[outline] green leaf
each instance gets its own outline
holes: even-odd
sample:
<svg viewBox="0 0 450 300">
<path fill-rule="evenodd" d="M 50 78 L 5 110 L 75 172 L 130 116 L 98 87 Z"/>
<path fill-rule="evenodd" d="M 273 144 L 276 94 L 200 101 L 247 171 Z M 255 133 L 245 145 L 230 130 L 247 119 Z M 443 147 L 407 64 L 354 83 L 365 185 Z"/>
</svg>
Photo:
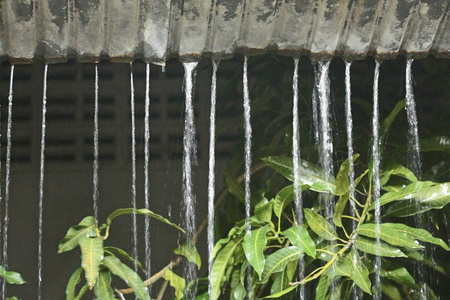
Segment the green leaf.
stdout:
<svg viewBox="0 0 450 300">
<path fill-rule="evenodd" d="M 247 293 L 245 288 L 243 284 L 241 283 L 239 283 L 235 288 L 233 291 L 233 296 L 235 300 L 243 300 L 245 297 Z"/>
<path fill-rule="evenodd" d="M 369 279 L 369 272 L 365 266 L 362 262 L 359 255 L 357 251 L 352 248 L 350 252 L 346 261 L 348 265 L 352 272 L 350 277 L 355 283 L 357 285 L 366 293 L 371 294 L 371 283 Z"/>
<path fill-rule="evenodd" d="M 350 172 L 349 159 L 347 159 L 341 164 L 340 169 L 336 177 L 336 195 L 341 196 L 345 194 L 349 191 L 349 174 Z M 359 158 L 359 154 L 355 154 L 353 157 L 353 161 L 355 161 Z"/>
<path fill-rule="evenodd" d="M 227 172 L 225 174 L 225 181 L 227 188 L 230 193 L 231 194 L 236 197 L 239 201 L 244 202 L 245 198 L 245 192 L 241 185 Z"/>
<path fill-rule="evenodd" d="M 400 100 L 396 105 L 389 115 L 382 123 L 379 130 L 380 134 L 380 139 L 381 143 L 380 144 L 384 146 L 385 142 L 388 130 L 398 114 L 400 112 L 405 108 L 406 102 L 405 100 Z"/>
<path fill-rule="evenodd" d="M 318 192 L 329 192 L 335 194 L 336 192 L 335 180 L 334 177 L 326 173 L 324 170 L 313 164 L 303 160 L 301 160 L 299 174 L 300 172 L 300 179 L 301 185 L 305 185 L 309 186 L 311 190 Z M 270 156 L 262 159 L 267 165 L 285 177 L 289 180 L 293 182 L 294 180 L 293 169 L 293 165 L 292 158 L 288 157 L 276 156 Z"/>
<path fill-rule="evenodd" d="M 407 270 L 406 268 L 402 267 L 396 269 L 392 270 L 382 270 L 380 274 L 383 277 L 391 280 L 402 285 L 405 285 L 415 289 L 421 286 L 417 284 L 414 279 Z"/>
<path fill-rule="evenodd" d="M 94 217 L 88 216 L 82 220 L 79 224 L 70 228 L 67 233 L 65 237 L 59 245 L 58 249 L 58 253 L 66 252 L 71 250 L 78 246 L 79 240 L 84 237 L 94 237 L 97 235 L 96 226 L 96 221 Z"/>
<path fill-rule="evenodd" d="M 104 247 L 104 251 L 107 253 L 114 255 L 118 257 L 121 257 L 126 260 L 134 264 L 136 262 L 138 267 L 143 271 L 145 272 L 145 270 L 140 262 L 131 257 L 127 252 L 119 248 L 115 247 L 107 246 L 109 247 Z"/>
<path fill-rule="evenodd" d="M 26 283 L 20 274 L 16 272 L 11 271 L 7 271 L 4 267 L 0 266 L 0 277 L 3 277 L 9 285 L 10 284 L 15 284 L 20 285 Z"/>
<path fill-rule="evenodd" d="M 99 272 L 99 267 L 104 255 L 103 246 L 103 239 L 100 237 L 93 237 L 95 238 L 88 237 L 80 239 L 79 243 L 81 251 L 81 264 L 85 272 L 85 276 L 89 287 L 93 287 L 98 278 Z"/>
<path fill-rule="evenodd" d="M 404 299 L 400 293 L 399 289 L 395 286 L 386 282 L 382 282 L 381 284 L 382 292 L 386 295 L 392 300 L 402 300 Z"/>
<path fill-rule="evenodd" d="M 113 290 L 111 287 L 111 272 L 108 270 L 101 270 L 97 281 L 94 286 L 94 293 L 98 300 L 99 299 L 109 300 L 113 300 L 115 299 Z"/>
<path fill-rule="evenodd" d="M 122 264 L 120 260 L 116 257 L 112 255 L 107 255 L 103 260 L 103 265 L 111 271 L 111 273 L 117 276 L 126 282 L 129 287 L 133 288 L 134 292 L 138 299 L 143 300 L 150 300 L 150 296 L 149 296 L 147 288 L 137 273 L 124 264 Z"/>
<path fill-rule="evenodd" d="M 382 167 L 382 171 L 380 177 L 380 182 L 381 186 L 384 186 L 389 180 L 392 175 L 398 176 L 407 179 L 412 182 L 416 182 L 418 180 L 414 173 L 407 168 L 395 162 L 384 162 Z"/>
<path fill-rule="evenodd" d="M 261 298 L 264 299 L 271 299 L 275 298 L 277 299 L 286 294 L 294 290 L 298 286 L 292 286 L 284 290 L 274 294 L 272 294 L 268 296 Z"/>
<path fill-rule="evenodd" d="M 304 209 L 305 215 L 305 217 L 310 227 L 316 234 L 325 239 L 331 241 L 337 239 L 337 234 L 332 225 L 327 222 L 324 218 L 315 212 L 310 209 L 306 208 Z"/>
<path fill-rule="evenodd" d="M 265 222 L 269 223 L 271 222 L 273 206 L 274 204 L 273 202 L 269 202 L 261 205 L 257 205 L 255 208 L 255 214 L 258 219 Z"/>
<path fill-rule="evenodd" d="M 314 241 L 311 238 L 306 228 L 301 225 L 295 225 L 286 230 L 281 233 L 288 238 L 291 244 L 299 248 L 308 255 L 314 259 L 316 255 L 316 250 Z"/>
<path fill-rule="evenodd" d="M 440 246 L 444 249 L 448 251 L 450 251 L 449 247 L 443 240 L 439 238 L 433 237 L 431 233 L 423 229 L 410 227 L 404 224 L 398 223 L 384 223 L 382 224 L 390 230 L 396 231 L 400 231 L 404 232 L 412 238 L 425 242 L 434 244 Z"/>
<path fill-rule="evenodd" d="M 175 296 L 177 300 L 182 299 L 183 297 L 183 291 L 186 285 L 185 280 L 185 279 L 179 276 L 173 272 L 169 269 L 165 271 L 165 275 L 164 276 L 165 280 L 169 282 L 171 286 L 175 289 Z"/>
<path fill-rule="evenodd" d="M 83 271 L 83 267 L 79 267 L 71 276 L 66 287 L 66 299 L 69 300 L 74 300 L 76 297 L 76 286 L 80 283 L 81 279 L 81 275 Z"/>
<path fill-rule="evenodd" d="M 366 238 L 357 236 L 354 242 L 355 247 L 359 250 L 370 254 L 388 257 L 406 257 L 406 255 L 399 249 L 381 241 L 379 245 L 377 244 L 376 240 Z"/>
<path fill-rule="evenodd" d="M 289 185 L 280 190 L 276 196 L 271 202 L 273 203 L 273 208 L 275 215 L 279 218 L 280 218 L 284 210 L 288 205 L 294 201 L 294 190 L 293 185 Z"/>
<path fill-rule="evenodd" d="M 317 300 L 321 300 L 326 299 L 327 291 L 328 293 L 328 288 L 330 284 L 330 280 L 328 276 L 321 276 L 319 280 L 318 284 L 316 288 L 315 299 Z"/>
<path fill-rule="evenodd" d="M 450 183 L 443 183 L 428 188 L 421 191 L 415 193 L 411 196 L 412 200 L 406 200 L 394 203 L 388 208 L 384 217 L 388 216 L 401 217 L 411 216 L 428 211 L 432 209 L 441 209 L 450 202 Z"/>
<path fill-rule="evenodd" d="M 75 300 L 81 300 L 86 292 L 87 292 L 89 288 L 88 284 L 85 284 L 80 290 L 78 294 L 75 298 Z"/>
<path fill-rule="evenodd" d="M 421 152 L 426 152 L 437 151 L 450 153 L 450 137 L 444 136 L 434 136 L 436 137 L 432 137 L 420 140 L 420 148 Z"/>
<path fill-rule="evenodd" d="M 196 248 L 193 244 L 189 243 L 181 243 L 177 248 L 173 250 L 175 254 L 183 256 L 190 262 L 196 264 L 199 270 L 201 267 L 201 258 Z"/>
<path fill-rule="evenodd" d="M 297 262 L 293 261 L 289 263 L 288 264 L 285 270 L 279 273 L 275 274 L 273 279 L 273 283 L 271 287 L 270 294 L 275 294 L 280 292 L 289 287 L 289 283 L 292 279 L 297 265 Z M 289 269 L 293 270 L 293 272 L 289 272 Z M 290 269 L 290 266 L 294 266 L 293 268 L 291 267 Z"/>
<path fill-rule="evenodd" d="M 400 226 L 402 224 L 388 223 L 379 224 L 379 238 L 384 241 L 392 245 L 406 248 L 415 249 L 425 248 L 417 242 L 412 236 L 405 232 L 404 227 Z M 359 226 L 356 230 L 357 234 L 372 238 L 377 238 L 376 224 L 371 223 L 367 223 Z"/>
<path fill-rule="evenodd" d="M 248 261 L 258 275 L 261 281 L 261 276 L 264 269 L 265 262 L 264 249 L 267 243 L 266 235 L 269 229 L 268 225 L 251 231 L 249 235 L 245 235 L 243 247 L 245 255 Z"/>
<path fill-rule="evenodd" d="M 145 208 L 141 209 L 137 209 L 135 210 L 132 208 L 123 208 L 117 210 L 110 214 L 107 218 L 107 225 L 109 226 L 114 219 L 119 216 L 127 214 L 133 214 L 134 212 L 139 215 L 143 215 L 154 218 L 155 219 L 161 222 L 171 226 L 179 230 L 184 233 L 185 233 L 185 231 L 177 225 L 171 222 L 162 216 L 151 211 Z"/>
<path fill-rule="evenodd" d="M 225 279 L 225 272 L 228 266 L 232 261 L 234 253 L 237 248 L 242 242 L 244 238 L 240 236 L 239 238 L 233 239 L 227 243 L 225 247 L 219 251 L 217 255 L 212 268 L 211 277 L 211 299 L 213 300 L 218 299 L 221 293 L 221 286 Z"/>
<path fill-rule="evenodd" d="M 341 227 L 343 227 L 342 222 L 342 215 L 345 209 L 347 203 L 349 199 L 349 193 L 347 193 L 345 194 L 340 196 L 337 202 L 336 203 L 335 210 L 333 218 L 333 220 L 336 226 Z"/>
<path fill-rule="evenodd" d="M 433 269 L 439 272 L 444 275 L 447 275 L 446 271 L 442 266 L 442 265 L 436 262 L 436 257 L 432 258 L 429 256 L 424 256 L 421 252 L 412 250 L 411 251 L 405 250 L 405 254 L 406 254 L 408 258 L 413 259 L 419 262 L 421 262 L 428 266 L 428 267 Z"/>
<path fill-rule="evenodd" d="M 303 251 L 299 248 L 294 246 L 289 247 L 280 249 L 276 251 L 267 257 L 262 276 L 261 282 L 264 283 L 268 282 L 269 279 L 272 274 L 280 272 L 284 270 L 289 262 L 299 260 L 302 255 Z"/>
<path fill-rule="evenodd" d="M 418 181 L 410 184 L 404 188 L 398 191 L 390 191 L 382 195 L 379 199 L 380 206 L 385 205 L 394 201 L 410 199 L 415 195 L 413 194 L 426 190 L 431 187 L 436 185 L 436 183 L 429 181 Z M 372 210 L 376 207 L 374 202 L 369 209 Z"/>
</svg>

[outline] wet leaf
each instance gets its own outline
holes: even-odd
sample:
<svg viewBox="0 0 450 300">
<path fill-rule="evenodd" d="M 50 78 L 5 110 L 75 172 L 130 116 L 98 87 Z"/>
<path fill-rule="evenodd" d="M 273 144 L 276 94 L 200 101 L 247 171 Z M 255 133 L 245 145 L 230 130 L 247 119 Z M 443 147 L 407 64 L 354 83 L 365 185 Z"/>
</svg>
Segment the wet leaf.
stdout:
<svg viewBox="0 0 450 300">
<path fill-rule="evenodd" d="M 412 182 L 416 182 L 418 180 L 414 173 L 407 168 L 395 162 L 384 162 L 382 167 L 382 171 L 380 175 L 380 182 L 381 186 L 384 186 L 389 180 L 392 175 L 393 175 L 407 179 Z"/>
<path fill-rule="evenodd" d="M 184 233 L 185 231 L 177 225 L 171 222 L 165 218 L 160 215 L 153 212 L 145 208 L 141 209 L 137 209 L 135 210 L 132 208 L 123 208 L 117 210 L 110 214 L 107 218 L 107 226 L 109 226 L 114 219 L 119 216 L 127 214 L 133 214 L 134 212 L 139 215 L 143 215 L 154 218 L 155 219 L 161 222 L 171 226 L 183 232 Z"/>
<path fill-rule="evenodd" d="M 337 234 L 335 230 L 331 224 L 327 222 L 324 218 L 315 212 L 310 209 L 306 208 L 304 209 L 305 215 L 305 217 L 310 227 L 316 234 L 325 239 L 331 241 L 337 239 Z"/>
<path fill-rule="evenodd" d="M 382 292 L 392 300 L 402 300 L 404 299 L 400 293 L 399 289 L 395 286 L 391 284 L 384 282 L 381 283 Z"/>
<path fill-rule="evenodd" d="M 349 194 L 347 193 L 339 197 L 338 201 L 336 203 L 333 219 L 334 224 L 339 227 L 343 227 L 342 222 L 342 215 L 348 202 L 349 198 Z"/>
<path fill-rule="evenodd" d="M 175 254 L 183 256 L 190 262 L 196 264 L 198 269 L 200 269 L 202 264 L 200 255 L 199 254 L 195 246 L 189 243 L 181 243 L 177 248 L 173 250 Z"/>
<path fill-rule="evenodd" d="M 292 247 L 283 248 L 276 251 L 272 254 L 267 257 L 262 276 L 261 282 L 264 283 L 268 282 L 269 279 L 272 274 L 280 272 L 284 270 L 289 262 L 299 260 L 302 255 L 303 251 L 299 248 L 294 246 L 290 246 Z"/>
<path fill-rule="evenodd" d="M 293 279 L 298 262 L 296 261 L 292 261 L 287 264 L 287 265 L 286 269 L 282 272 L 275 274 L 272 286 L 271 287 L 271 294 L 276 294 L 289 287 L 289 281 L 290 283 Z"/>
<path fill-rule="evenodd" d="M 100 237 L 87 237 L 80 239 L 79 243 L 81 251 L 81 264 L 84 270 L 87 283 L 90 288 L 92 288 L 97 280 L 99 275 L 99 271 L 100 263 L 102 262 L 104 253 L 103 248 L 103 239 Z"/>
<path fill-rule="evenodd" d="M 269 229 L 267 225 L 258 229 L 252 230 L 249 235 L 245 235 L 244 242 L 243 246 L 245 255 L 248 261 L 258 275 L 261 281 L 261 276 L 264 269 L 265 262 L 264 249 L 267 243 L 266 235 Z"/>
<path fill-rule="evenodd" d="M 113 300 L 115 299 L 113 290 L 111 287 L 111 272 L 108 270 L 101 270 L 97 281 L 94 286 L 94 293 L 98 300 L 99 299 L 109 300 Z"/>
<path fill-rule="evenodd" d="M 301 225 L 295 225 L 286 230 L 281 233 L 288 238 L 291 244 L 299 248 L 308 255 L 315 259 L 316 254 L 316 250 L 314 241 L 311 238 L 306 228 Z"/>
<path fill-rule="evenodd" d="M 300 179 L 301 185 L 305 185 L 309 186 L 311 190 L 318 192 L 329 192 L 335 194 L 336 192 L 335 180 L 333 176 L 326 174 L 326 172 L 317 166 L 304 160 L 300 160 Z M 292 158 L 288 157 L 276 156 L 270 156 L 262 159 L 267 165 L 276 171 L 284 176 L 289 180 L 293 182 L 294 181 L 293 170 L 293 165 Z"/>
<path fill-rule="evenodd" d="M 417 284 L 414 279 L 407 270 L 406 268 L 402 267 L 399 268 L 391 270 L 382 270 L 380 274 L 383 277 L 391 280 L 402 285 L 405 285 L 415 289 L 416 288 L 420 287 L 421 286 Z"/>
<path fill-rule="evenodd" d="M 232 262 L 233 256 L 235 251 L 242 242 L 244 238 L 240 237 L 229 241 L 218 253 L 215 260 L 212 268 L 211 277 L 211 299 L 213 300 L 218 299 L 221 294 L 221 286 L 225 279 L 225 273 L 227 268 Z"/>
<path fill-rule="evenodd" d="M 258 219 L 265 222 L 269 223 L 271 222 L 273 207 L 274 203 L 273 202 L 269 202 L 262 205 L 257 205 L 255 208 L 255 214 Z"/>
<path fill-rule="evenodd" d="M 358 253 L 352 248 L 349 254 L 347 254 L 348 258 L 346 262 L 352 272 L 350 276 L 357 286 L 358 285 L 365 293 L 371 294 L 371 283 L 369 279 L 369 272 L 365 266 L 362 262 Z"/>
<path fill-rule="evenodd" d="M 4 278 L 8 284 L 15 284 L 20 285 L 26 283 L 26 282 L 19 273 L 11 271 L 7 271 L 4 267 L 0 266 L 0 277 Z"/>
<path fill-rule="evenodd" d="M 145 272 L 145 270 L 142 265 L 141 262 L 137 261 L 133 258 L 125 251 L 119 248 L 115 247 L 107 246 L 109 247 L 104 247 L 104 251 L 110 254 L 112 254 L 118 257 L 121 257 L 126 260 L 134 264 L 136 262 L 138 267 L 143 271 Z"/>
<path fill-rule="evenodd" d="M 425 248 L 417 242 L 414 238 L 405 231 L 405 227 L 401 226 L 403 224 L 387 223 L 383 223 L 379 225 L 379 238 L 384 241 L 392 245 L 402 247 L 413 249 L 420 249 Z M 376 224 L 371 223 L 367 223 L 359 226 L 356 230 L 357 234 L 372 238 L 377 238 Z"/>
<path fill-rule="evenodd" d="M 347 159 L 341 164 L 340 169 L 336 177 L 336 195 L 341 196 L 345 194 L 349 191 L 349 176 L 350 170 L 349 159 Z M 353 161 L 355 161 L 359 158 L 359 154 L 355 154 L 353 157 Z"/>
<path fill-rule="evenodd" d="M 354 242 L 355 247 L 359 250 L 370 254 L 388 257 L 406 257 L 406 255 L 399 249 L 381 241 L 377 244 L 376 240 L 357 236 Z"/>
<path fill-rule="evenodd" d="M 65 294 L 66 292 L 66 299 L 69 300 L 74 300 L 76 297 L 76 289 L 77 285 L 81 282 L 81 275 L 83 271 L 83 267 L 79 267 L 71 276 L 66 287 Z"/>
<path fill-rule="evenodd" d="M 278 299 L 282 296 L 286 294 L 287 294 L 295 289 L 296 289 L 297 286 L 292 286 L 279 292 L 274 294 L 272 294 L 261 299 L 274 299 L 272 298 Z"/>
<path fill-rule="evenodd" d="M 318 300 L 326 299 L 327 291 L 328 293 L 328 288 L 330 284 L 330 280 L 328 276 L 321 276 L 319 280 L 318 284 L 316 288 L 315 299 Z"/>
<path fill-rule="evenodd" d="M 284 210 L 288 205 L 294 201 L 294 190 L 293 185 L 289 185 L 280 190 L 276 196 L 271 202 L 273 203 L 273 208 L 275 215 L 279 218 L 280 218 Z"/>
<path fill-rule="evenodd" d="M 86 237 L 94 237 L 97 235 L 96 226 L 96 221 L 94 217 L 88 216 L 82 220 L 79 224 L 70 228 L 67 233 L 65 237 L 61 242 L 58 247 L 58 253 L 61 253 L 69 251 L 75 248 L 78 244 L 81 238 Z"/>
<path fill-rule="evenodd" d="M 183 298 L 183 291 L 186 285 L 185 279 L 179 276 L 173 272 L 169 269 L 165 271 L 165 275 L 164 276 L 165 280 L 169 282 L 171 287 L 172 286 L 175 290 L 175 296 L 177 300 L 179 300 Z"/>
<path fill-rule="evenodd" d="M 394 108 L 388 116 L 382 123 L 379 130 L 380 134 L 380 139 L 381 143 L 380 144 L 384 146 L 388 131 L 393 122 L 398 114 L 399 113 L 404 109 L 406 105 L 406 100 L 402 100 L 398 102 Z"/>
<path fill-rule="evenodd" d="M 124 264 L 116 257 L 112 255 L 106 255 L 103 261 L 103 265 L 109 269 L 111 273 L 117 276 L 123 280 L 129 287 L 133 288 L 134 292 L 138 299 L 143 300 L 150 300 L 150 296 L 149 296 L 147 288 L 137 273 Z"/>
<path fill-rule="evenodd" d="M 425 190 L 431 187 L 436 185 L 436 183 L 429 181 L 418 181 L 410 184 L 404 188 L 403 188 L 398 191 L 394 190 L 395 191 L 390 191 L 382 195 L 379 199 L 380 206 L 385 205 L 394 201 L 409 199 L 413 198 L 414 194 Z M 370 206 L 370 210 L 373 210 L 375 207 L 375 203 Z"/>
</svg>

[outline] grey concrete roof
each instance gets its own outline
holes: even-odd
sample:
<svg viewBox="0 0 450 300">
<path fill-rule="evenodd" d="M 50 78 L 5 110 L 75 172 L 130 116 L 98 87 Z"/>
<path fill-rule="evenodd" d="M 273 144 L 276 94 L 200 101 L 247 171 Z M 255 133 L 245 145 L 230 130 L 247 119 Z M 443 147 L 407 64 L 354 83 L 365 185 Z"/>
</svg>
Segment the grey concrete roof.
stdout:
<svg viewBox="0 0 450 300">
<path fill-rule="evenodd" d="M 140 58 L 148 62 L 162 64 L 170 57 L 179 57 L 181 61 L 196 60 L 205 54 L 220 59 L 231 57 L 236 53 L 254 55 L 269 52 L 292 56 L 308 55 L 312 60 L 328 60 L 336 56 L 351 60 L 374 56 L 381 59 L 390 59 L 402 54 L 412 58 L 419 58 L 431 54 L 440 57 L 450 58 L 450 0 L 240 0 L 42 0 L 6 0 L 0 2 L 0 54 L 3 59 L 16 63 L 29 63 L 36 59 L 43 58 L 49 62 L 62 62 L 75 57 L 81 61 L 91 62 L 106 58 L 112 61 L 127 62 Z"/>
</svg>

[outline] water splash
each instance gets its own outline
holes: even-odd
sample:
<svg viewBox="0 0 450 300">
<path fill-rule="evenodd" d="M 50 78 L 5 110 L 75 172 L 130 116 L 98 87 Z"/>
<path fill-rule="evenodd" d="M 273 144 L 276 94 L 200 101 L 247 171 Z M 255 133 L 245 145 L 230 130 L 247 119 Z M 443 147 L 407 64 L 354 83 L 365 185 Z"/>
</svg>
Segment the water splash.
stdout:
<svg viewBox="0 0 450 300">
<path fill-rule="evenodd" d="M 244 112 L 245 143 L 245 181 L 244 185 L 245 191 L 245 205 L 246 227 L 246 235 L 251 235 L 251 226 L 249 221 L 251 213 L 251 192 L 250 188 L 251 176 L 251 166 L 252 162 L 251 151 L 251 140 L 252 136 L 251 119 L 251 110 L 249 93 L 248 82 L 248 59 L 247 57 L 244 58 L 243 75 L 243 90 L 244 102 L 243 101 Z M 247 269 L 247 293 L 250 300 L 253 295 L 251 284 L 251 270 L 249 266 Z"/>
<path fill-rule="evenodd" d="M 145 134 L 144 143 L 144 202 L 145 208 L 150 209 L 149 198 L 149 159 L 150 155 L 149 151 L 150 141 L 150 126 L 149 122 L 150 118 L 150 64 L 146 64 L 146 80 L 145 101 L 145 105 L 144 136 Z M 150 218 L 146 217 L 144 226 L 145 248 L 145 258 L 146 274 L 149 278 L 151 274 L 151 262 L 150 227 Z"/>
<path fill-rule="evenodd" d="M 299 59 L 295 58 L 294 61 L 293 86 L 293 128 L 292 147 L 293 161 L 294 183 L 294 199 L 297 223 L 298 224 L 303 224 L 303 209 L 302 194 L 300 176 L 300 145 L 299 122 L 298 99 L 298 69 Z M 299 280 L 302 280 L 304 277 L 304 261 L 302 257 L 299 261 Z M 301 300 L 305 299 L 305 290 L 304 285 L 300 285 L 299 298 Z"/>
<path fill-rule="evenodd" d="M 6 161 L 5 166 L 6 170 L 5 181 L 5 186 L 4 217 L 3 244 L 3 260 L 1 264 L 6 270 L 8 267 L 8 236 L 9 214 L 9 202 L 10 194 L 9 196 L 10 179 L 11 157 L 11 146 L 12 116 L 13 94 L 14 65 L 12 65 L 10 72 L 10 80 L 8 102 L 8 109 L 7 130 L 6 137 L 7 141 L 6 150 Z M 6 282 L 7 281 L 3 280 L 2 285 L 2 299 L 6 299 Z"/>
<path fill-rule="evenodd" d="M 331 117 L 330 110 L 330 83 L 328 74 L 329 70 L 330 62 L 318 62 L 317 65 L 316 81 L 318 82 L 317 92 L 319 103 L 319 146 L 319 164 L 324 170 L 327 177 L 327 182 L 332 177 L 334 172 L 333 163 L 333 152 L 332 129 L 330 122 Z M 333 197 L 330 195 L 324 195 L 321 199 L 321 206 L 325 207 L 325 217 L 329 217 L 333 215 L 334 209 Z"/>
<path fill-rule="evenodd" d="M 45 151 L 46 120 L 47 92 L 47 80 L 48 64 L 45 64 L 44 71 L 43 91 L 42 104 L 42 121 L 40 157 L 40 170 L 39 193 L 39 216 L 38 229 L 39 233 L 38 240 L 38 288 L 37 295 L 38 300 L 42 299 L 41 298 L 42 278 L 42 250 L 43 228 L 43 207 L 44 185 L 44 173 Z"/>
<path fill-rule="evenodd" d="M 137 209 L 136 196 L 136 152 L 135 123 L 135 94 L 134 85 L 133 70 L 132 63 L 130 63 L 130 83 L 131 95 L 130 99 L 131 115 L 131 139 L 132 161 L 132 174 L 131 197 L 132 207 L 135 211 Z M 134 211 L 131 218 L 132 226 L 132 256 L 134 260 L 134 271 L 137 272 L 138 271 L 138 267 L 137 263 L 138 259 L 138 241 L 137 237 L 138 233 L 137 226 L 137 219 L 136 212 Z"/>
<path fill-rule="evenodd" d="M 209 138 L 210 142 L 209 147 L 209 162 L 208 185 L 208 254 L 208 263 L 209 261 L 208 269 L 209 279 L 208 294 L 211 295 L 211 278 L 213 262 L 213 257 L 212 257 L 214 245 L 214 217 L 215 213 L 214 209 L 215 189 L 215 132 L 216 104 L 216 93 L 217 71 L 219 62 L 212 61 L 213 66 L 213 70 L 211 88 L 211 98 L 210 121 L 210 128 L 209 132 L 210 134 Z"/>
<path fill-rule="evenodd" d="M 94 107 L 94 137 L 93 141 L 94 145 L 93 173 L 93 204 L 94 216 L 97 221 L 98 218 L 98 199 L 99 195 L 98 184 L 98 178 L 99 158 L 98 160 L 99 152 L 98 139 L 99 135 L 98 114 L 98 66 L 96 63 L 95 68 L 95 84 Z"/>
<path fill-rule="evenodd" d="M 375 204 L 375 216 L 374 214 L 375 221 L 376 241 L 377 245 L 381 245 L 380 235 L 381 213 L 379 200 L 380 194 L 380 159 L 381 161 L 380 152 L 379 127 L 379 114 L 378 89 L 380 62 L 376 61 L 373 86 L 373 108 L 372 131 L 372 166 L 373 164 L 372 179 L 373 189 L 372 194 L 372 198 Z M 374 270 L 375 268 L 375 278 L 373 299 L 377 300 L 381 300 L 382 296 L 381 285 L 381 256 L 377 255 L 375 258 Z"/>
<path fill-rule="evenodd" d="M 192 179 L 193 173 L 193 165 L 197 163 L 196 150 L 196 133 L 194 119 L 193 92 L 194 90 L 195 73 L 198 62 L 188 62 L 183 64 L 185 72 L 184 82 L 185 98 L 185 122 L 183 142 L 183 197 L 184 223 L 186 231 L 186 235 L 188 246 L 195 247 L 194 237 L 196 225 L 196 213 L 195 209 L 196 201 L 193 189 L 193 183 Z M 187 284 L 188 283 L 196 280 L 196 268 L 194 264 L 187 262 L 185 265 L 184 273 Z M 196 285 L 188 291 L 187 299 L 193 299 L 196 293 Z"/>
<path fill-rule="evenodd" d="M 420 180 L 421 175 L 422 171 L 422 166 L 420 152 L 420 147 L 418 129 L 418 122 L 416 112 L 416 107 L 413 89 L 411 67 L 414 59 L 408 59 L 406 67 L 406 108 L 408 123 L 408 167 L 416 176 Z"/>
</svg>

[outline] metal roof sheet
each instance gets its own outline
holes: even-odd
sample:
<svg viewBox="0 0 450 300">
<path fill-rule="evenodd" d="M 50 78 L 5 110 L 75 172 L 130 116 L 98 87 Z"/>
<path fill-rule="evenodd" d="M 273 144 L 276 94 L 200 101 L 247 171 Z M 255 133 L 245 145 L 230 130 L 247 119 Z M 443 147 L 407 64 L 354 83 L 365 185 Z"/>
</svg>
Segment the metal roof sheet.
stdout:
<svg viewBox="0 0 450 300">
<path fill-rule="evenodd" d="M 374 56 L 380 59 L 390 59 L 402 54 L 412 58 L 419 58 L 431 54 L 440 57 L 450 58 L 450 0 L 239 0 L 17 0 L 0 1 L 0 57 L 15 63 L 29 63 L 41 57 L 48 62 L 62 62 L 72 58 L 88 62 L 94 62 L 104 58 L 120 62 L 129 62 L 138 58 L 157 64 L 163 64 L 170 57 L 179 57 L 182 61 L 197 60 L 205 54 L 217 59 L 232 57 L 236 52 L 251 55 L 269 52 L 292 56 L 308 55 L 312 60 L 328 60 L 336 56 L 351 60 Z"/>
</svg>

